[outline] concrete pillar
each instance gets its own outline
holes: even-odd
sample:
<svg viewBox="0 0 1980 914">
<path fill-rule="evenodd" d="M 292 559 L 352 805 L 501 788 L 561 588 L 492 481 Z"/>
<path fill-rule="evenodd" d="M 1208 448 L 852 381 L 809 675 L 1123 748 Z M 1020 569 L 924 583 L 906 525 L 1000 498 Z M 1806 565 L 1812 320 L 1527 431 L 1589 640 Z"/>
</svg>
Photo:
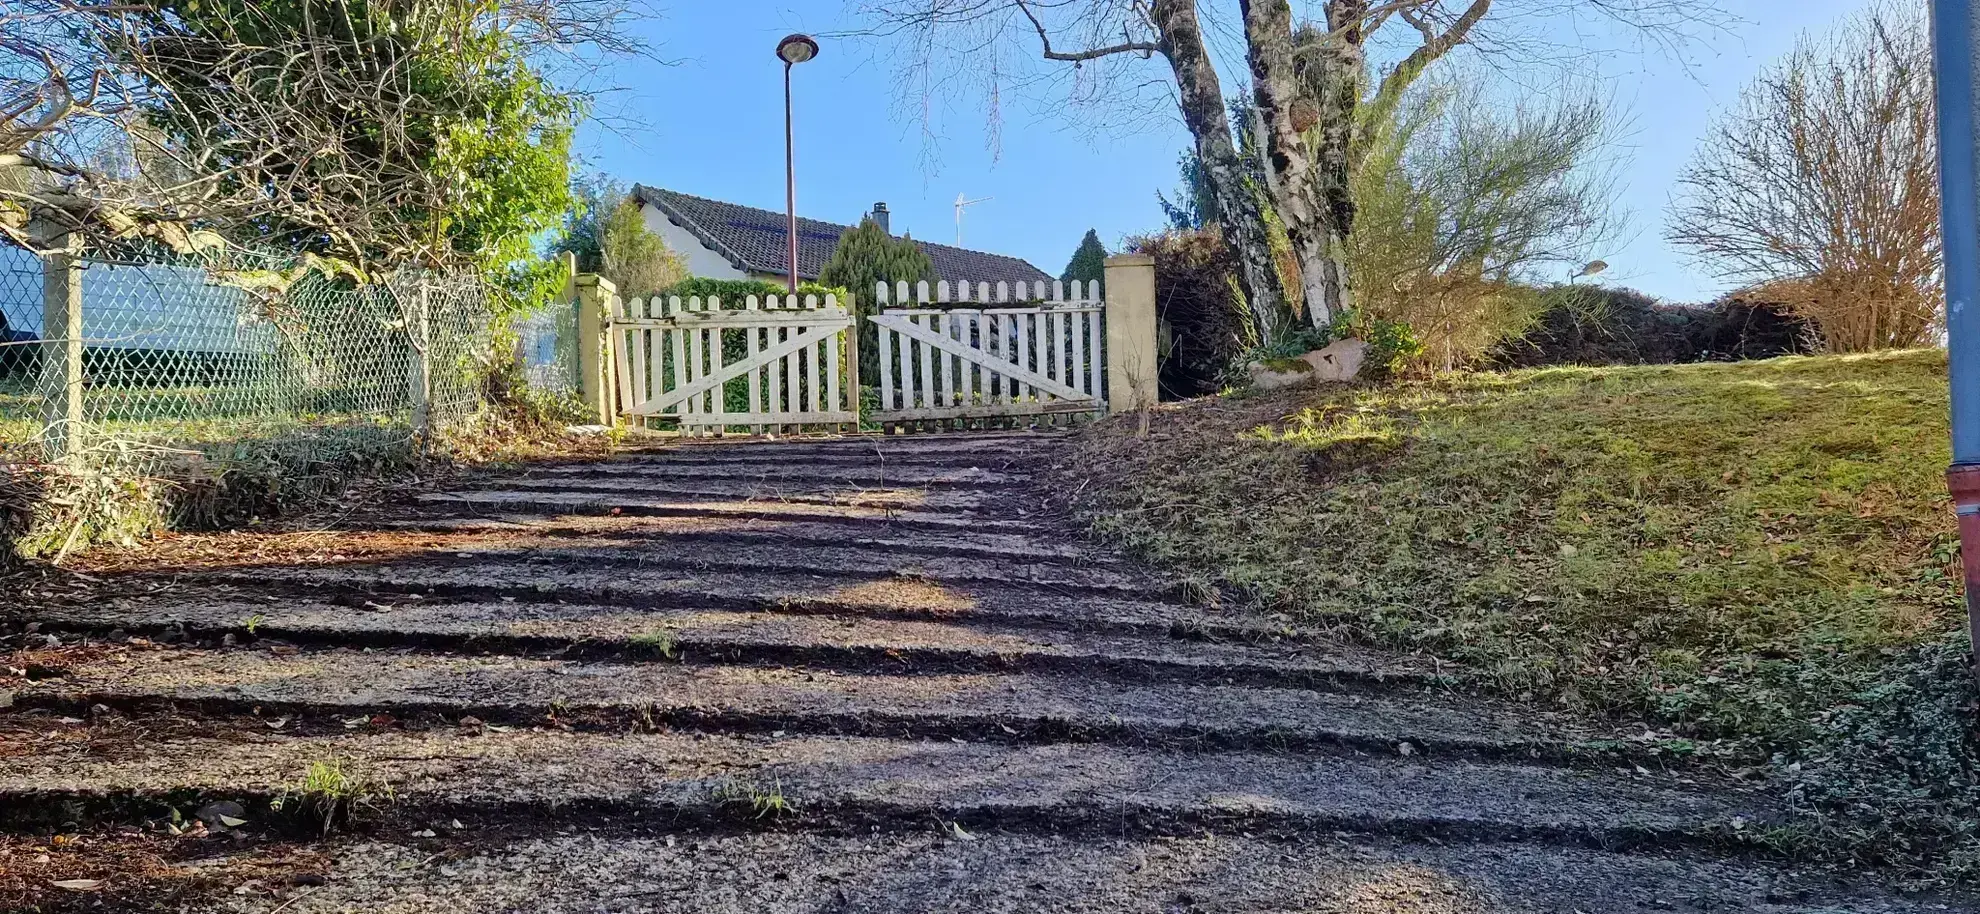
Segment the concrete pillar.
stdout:
<svg viewBox="0 0 1980 914">
<path fill-rule="evenodd" d="M 616 411 L 614 404 L 612 343 L 609 332 L 610 317 L 618 302 L 614 285 L 598 274 L 582 274 L 574 277 L 579 345 L 580 390 L 587 409 L 587 417 L 600 425 L 615 425 Z"/>
<path fill-rule="evenodd" d="M 1153 407 L 1159 401 L 1154 259 L 1150 255 L 1126 254 L 1107 258 L 1104 273 L 1108 411 L 1118 413 Z"/>
<path fill-rule="evenodd" d="M 73 466 L 81 462 L 84 451 L 84 398 L 82 265 L 72 246 L 63 243 L 61 251 L 43 258 L 43 291 L 42 358 L 40 390 L 43 400 L 44 443 L 51 462 Z"/>
</svg>

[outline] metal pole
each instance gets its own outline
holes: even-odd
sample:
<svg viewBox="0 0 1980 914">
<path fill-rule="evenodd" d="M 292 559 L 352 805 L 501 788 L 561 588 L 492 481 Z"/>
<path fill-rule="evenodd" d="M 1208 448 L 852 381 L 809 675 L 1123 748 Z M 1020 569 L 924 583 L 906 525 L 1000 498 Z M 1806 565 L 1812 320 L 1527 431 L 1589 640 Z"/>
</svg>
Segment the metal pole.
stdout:
<svg viewBox="0 0 1980 914">
<path fill-rule="evenodd" d="M 44 437 L 50 460 L 73 470 L 80 468 L 84 455 L 85 407 L 83 394 L 85 381 L 82 273 L 79 239 L 66 235 L 61 237 L 43 261 L 43 309 L 40 394 L 44 397 L 43 410 Z"/>
<path fill-rule="evenodd" d="M 795 214 L 794 135 L 792 108 L 791 75 L 793 64 L 786 60 L 785 75 L 787 159 L 787 192 L 789 291 L 794 295 L 798 289 L 798 249 L 797 218 Z"/>
<path fill-rule="evenodd" d="M 1952 462 L 1947 479 L 1958 520 L 1969 625 L 1976 656 L 1980 656 L 1980 160 L 1976 160 L 1975 32 L 1980 26 L 1972 0 L 1933 0 L 1931 12 L 1936 98 L 1952 436 Z M 1980 661 L 1973 670 L 1980 679 Z"/>
</svg>

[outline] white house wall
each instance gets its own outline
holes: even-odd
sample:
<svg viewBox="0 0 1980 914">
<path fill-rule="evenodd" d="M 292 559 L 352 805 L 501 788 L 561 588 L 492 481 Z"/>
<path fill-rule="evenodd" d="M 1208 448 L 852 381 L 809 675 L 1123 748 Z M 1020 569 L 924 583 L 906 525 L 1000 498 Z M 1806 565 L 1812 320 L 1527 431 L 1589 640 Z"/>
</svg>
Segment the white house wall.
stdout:
<svg viewBox="0 0 1980 914">
<path fill-rule="evenodd" d="M 662 212 L 649 203 L 642 207 L 647 228 L 664 239 L 669 248 L 684 258 L 690 276 L 717 279 L 749 279 L 749 275 L 736 267 L 720 254 L 702 243 L 695 235 L 672 221 Z"/>
</svg>

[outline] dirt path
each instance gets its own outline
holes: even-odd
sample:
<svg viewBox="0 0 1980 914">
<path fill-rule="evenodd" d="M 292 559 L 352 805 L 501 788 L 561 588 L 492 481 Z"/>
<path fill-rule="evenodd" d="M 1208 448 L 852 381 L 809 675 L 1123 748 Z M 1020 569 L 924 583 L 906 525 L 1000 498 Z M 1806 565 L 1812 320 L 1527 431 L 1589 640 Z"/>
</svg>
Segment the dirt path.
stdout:
<svg viewBox="0 0 1980 914">
<path fill-rule="evenodd" d="M 1261 619 L 1194 608 L 1162 579 L 1079 542 L 1037 516 L 1033 479 L 1053 439 L 1003 436 L 680 446 L 633 453 L 606 463 L 535 468 L 324 532 L 177 538 L 121 566 L 28 593 L 1 618 L 17 661 L 0 687 L 0 900 L 82 910 L 371 911 L 1035 912 L 1921 911 L 1947 908 L 1796 875 L 1769 850 L 1781 814 L 1769 801 L 1630 742 L 1534 713 L 1453 697 L 1425 665 L 1327 644 Z M 312 840 L 326 814 L 336 827 L 328 841 Z"/>
</svg>

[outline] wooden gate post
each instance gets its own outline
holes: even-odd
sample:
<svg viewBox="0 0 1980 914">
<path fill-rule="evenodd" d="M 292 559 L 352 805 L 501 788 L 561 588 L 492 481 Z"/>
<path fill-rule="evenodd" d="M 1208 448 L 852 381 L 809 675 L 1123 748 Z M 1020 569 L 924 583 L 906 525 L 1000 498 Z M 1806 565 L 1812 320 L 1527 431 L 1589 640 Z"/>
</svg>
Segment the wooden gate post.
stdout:
<svg viewBox="0 0 1980 914">
<path fill-rule="evenodd" d="M 1154 258 L 1144 254 L 1125 254 L 1108 258 L 1105 262 L 1104 281 L 1108 411 L 1113 414 L 1153 407 L 1159 401 Z"/>
<path fill-rule="evenodd" d="M 74 245 L 64 240 L 58 253 L 49 254 L 43 262 L 42 376 L 40 386 L 43 402 L 44 443 L 51 461 L 73 467 L 81 463 L 84 450 L 84 398 L 82 266 Z"/>
<path fill-rule="evenodd" d="M 597 274 L 580 274 L 574 278 L 579 349 L 580 388 L 589 418 L 599 425 L 613 426 L 616 418 L 612 378 L 613 364 L 613 348 L 609 329 L 612 310 L 617 307 L 616 289 L 610 281 Z"/>
</svg>

